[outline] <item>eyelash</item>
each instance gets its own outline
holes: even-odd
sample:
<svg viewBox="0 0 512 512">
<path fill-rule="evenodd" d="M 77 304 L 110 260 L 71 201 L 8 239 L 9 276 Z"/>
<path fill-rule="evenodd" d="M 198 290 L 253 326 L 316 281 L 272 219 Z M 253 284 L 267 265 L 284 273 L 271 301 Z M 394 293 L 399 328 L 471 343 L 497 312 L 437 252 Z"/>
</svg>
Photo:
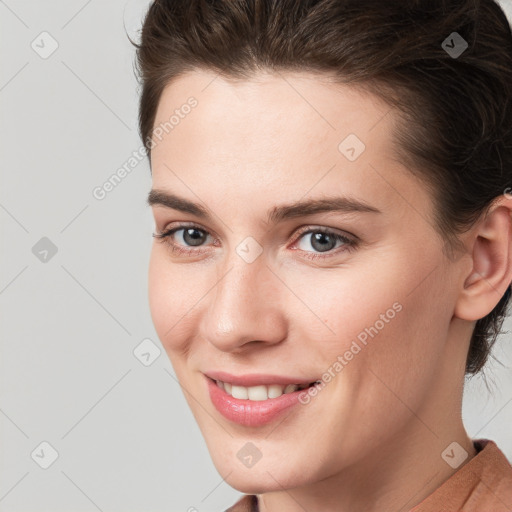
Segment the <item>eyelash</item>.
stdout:
<svg viewBox="0 0 512 512">
<path fill-rule="evenodd" d="M 324 254 L 320 253 L 313 253 L 310 251 L 298 250 L 304 253 L 306 258 L 313 260 L 323 259 L 335 256 L 341 252 L 354 250 L 357 246 L 358 239 L 354 238 L 350 238 L 327 228 L 319 227 L 307 226 L 299 232 L 293 243 L 294 245 L 300 240 L 302 236 L 313 233 L 324 233 L 329 235 L 337 242 L 342 241 L 344 245 L 328 251 Z M 175 253 L 182 255 L 199 255 L 204 253 L 204 250 L 191 249 L 187 249 L 182 246 L 170 241 L 172 236 L 176 232 L 182 229 L 188 229 L 192 228 L 209 235 L 208 231 L 197 225 L 193 224 L 182 224 L 162 232 L 153 233 L 153 237 L 159 242 L 165 243 Z"/>
</svg>

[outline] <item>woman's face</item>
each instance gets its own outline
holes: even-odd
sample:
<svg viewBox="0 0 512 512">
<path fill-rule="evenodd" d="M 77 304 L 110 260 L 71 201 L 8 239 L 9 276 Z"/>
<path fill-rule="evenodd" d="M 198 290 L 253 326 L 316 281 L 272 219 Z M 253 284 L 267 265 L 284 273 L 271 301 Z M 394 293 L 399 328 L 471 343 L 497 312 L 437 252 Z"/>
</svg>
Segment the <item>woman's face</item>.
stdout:
<svg viewBox="0 0 512 512">
<path fill-rule="evenodd" d="M 452 318 L 458 288 L 469 268 L 465 258 L 449 263 L 433 226 L 433 205 L 427 190 L 396 158 L 390 141 L 395 116 L 384 103 L 349 87 L 329 84 L 316 75 L 264 75 L 235 83 L 203 70 L 184 74 L 163 91 L 154 127 L 167 126 L 156 132 L 152 154 L 153 208 L 156 232 L 176 232 L 153 243 L 149 274 L 149 298 L 153 322 L 207 443 L 215 465 L 230 485 L 244 492 L 258 492 L 298 486 L 326 478 L 393 448 L 400 441 L 427 438 L 451 397 L 445 390 L 464 375 L 463 358 L 468 345 L 450 343 L 457 320 Z M 285 384 L 307 384 L 321 382 L 308 390 L 285 389 Z M 165 194 L 182 198 L 181 204 L 165 199 Z M 440 435 L 440 448 L 451 442 Z M 221 389 L 213 380 L 229 383 Z"/>
</svg>

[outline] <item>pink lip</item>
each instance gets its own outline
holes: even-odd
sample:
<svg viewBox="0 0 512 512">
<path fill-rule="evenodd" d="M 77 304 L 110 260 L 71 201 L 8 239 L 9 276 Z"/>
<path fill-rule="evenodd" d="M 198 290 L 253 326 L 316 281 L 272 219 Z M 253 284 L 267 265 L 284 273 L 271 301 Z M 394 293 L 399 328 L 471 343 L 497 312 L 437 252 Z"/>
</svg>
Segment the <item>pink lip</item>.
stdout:
<svg viewBox="0 0 512 512">
<path fill-rule="evenodd" d="M 277 384 L 285 386 L 289 384 L 309 384 L 318 379 L 312 378 L 311 380 L 307 380 L 297 377 L 298 378 L 266 374 L 249 374 L 241 376 L 235 376 L 226 372 L 218 371 L 209 371 L 203 373 L 208 377 L 214 380 L 218 380 L 232 384 L 247 387 L 261 385 L 268 385 Z"/>
<path fill-rule="evenodd" d="M 286 410 L 299 403 L 299 395 L 306 390 L 298 390 L 292 393 L 284 394 L 277 398 L 269 399 L 261 401 L 255 401 L 243 399 L 237 399 L 226 393 L 223 389 L 219 388 L 215 381 L 210 378 L 206 377 L 209 394 L 212 402 L 215 407 L 226 419 L 244 426 L 257 427 L 269 423 L 274 420 Z M 260 378 L 259 382 L 263 382 Z"/>
</svg>

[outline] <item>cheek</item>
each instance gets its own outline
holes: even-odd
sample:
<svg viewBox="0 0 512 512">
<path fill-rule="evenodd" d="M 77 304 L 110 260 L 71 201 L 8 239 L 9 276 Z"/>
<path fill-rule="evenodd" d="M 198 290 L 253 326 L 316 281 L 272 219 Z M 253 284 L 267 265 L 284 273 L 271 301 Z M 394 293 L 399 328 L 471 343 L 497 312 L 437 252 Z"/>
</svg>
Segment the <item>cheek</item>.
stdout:
<svg viewBox="0 0 512 512">
<path fill-rule="evenodd" d="M 347 365 L 344 377 L 350 380 L 349 390 L 357 388 L 356 397 L 352 396 L 355 415 L 381 425 L 392 425 L 407 417 L 409 410 L 404 404 L 416 411 L 426 399 L 435 382 L 437 375 L 441 368 L 451 317 L 449 301 L 444 290 L 447 280 L 440 274 L 432 275 L 419 286 L 417 285 L 428 272 L 423 272 L 411 263 L 408 267 L 402 266 L 399 272 L 388 269 L 389 282 L 372 287 L 366 297 L 358 295 L 359 306 L 354 320 L 347 321 L 350 331 L 344 348 L 355 342 L 361 349 Z"/>
<path fill-rule="evenodd" d="M 376 380 L 371 370 L 402 387 L 414 382 L 421 373 L 426 381 L 433 375 L 442 354 L 451 318 L 449 299 L 445 292 L 446 278 L 441 275 L 441 270 L 428 276 L 433 266 L 432 259 L 421 261 L 411 258 L 407 261 L 400 261 L 395 255 L 356 272 L 348 268 L 333 269 L 327 272 L 318 270 L 304 271 L 289 282 L 296 283 L 294 291 L 317 317 L 307 312 L 308 320 L 302 331 L 310 343 L 309 350 L 316 361 L 321 361 L 325 372 L 341 355 L 343 368 L 350 367 L 355 379 Z"/>
<path fill-rule="evenodd" d="M 429 346 L 428 356 L 437 350 L 436 342 L 445 328 L 438 318 L 445 318 L 447 313 L 442 290 L 436 282 L 440 277 L 433 274 L 421 284 L 422 276 L 427 276 L 433 265 L 431 259 L 400 261 L 395 254 L 384 254 L 378 261 L 352 268 L 314 268 L 303 265 L 284 267 L 275 270 L 287 285 L 277 283 L 274 292 L 280 296 L 276 304 L 281 314 L 300 335 L 305 344 L 299 343 L 308 353 L 312 363 L 319 369 L 333 362 L 347 351 L 357 352 L 354 341 L 362 348 L 353 359 L 364 361 L 366 351 L 377 365 L 397 365 L 405 359 L 409 362 L 425 358 L 425 347 Z M 149 269 L 149 302 L 153 323 L 163 345 L 170 352 L 184 350 L 198 324 L 200 314 L 208 300 L 204 295 L 214 285 L 217 274 L 212 268 L 194 264 L 184 265 L 170 263 L 166 247 L 154 246 L 151 253 Z"/>
<path fill-rule="evenodd" d="M 438 274 L 417 287 L 422 271 L 410 263 L 408 267 L 404 265 L 382 266 L 380 270 L 373 268 L 374 275 L 364 283 L 359 279 L 352 279 L 350 271 L 342 271 L 325 279 L 303 274 L 297 294 L 302 297 L 307 297 L 306 302 L 329 326 L 335 334 L 320 328 L 323 336 L 312 336 L 309 329 L 307 359 L 315 363 L 327 385 L 307 407 L 312 407 L 314 418 L 322 417 L 324 421 L 314 423 L 320 439 L 326 439 L 326 444 L 331 445 L 333 432 L 343 432 L 344 440 L 339 452 L 334 451 L 331 455 L 337 460 L 355 457 L 362 446 L 369 446 L 399 429 L 410 418 L 410 409 L 417 410 L 426 399 L 436 377 L 443 351 L 451 316 L 444 288 L 447 280 Z M 325 416 L 324 410 L 334 411 L 330 417 Z"/>
<path fill-rule="evenodd" d="M 151 315 L 155 329 L 164 347 L 168 352 L 179 348 L 187 322 L 186 314 L 197 300 L 193 301 L 193 295 L 198 293 L 197 286 L 190 286 L 189 278 L 180 270 L 180 266 L 170 264 L 165 248 L 154 245 L 150 256 L 148 278 L 148 296 Z"/>
<path fill-rule="evenodd" d="M 333 354 L 349 348 L 351 340 L 358 340 L 363 343 L 372 337 L 380 336 L 403 316 L 403 295 L 393 280 L 392 269 L 384 267 L 380 273 L 374 264 L 373 274 L 365 270 L 346 268 L 318 269 L 297 269 L 285 278 L 287 282 L 293 283 L 293 290 L 303 303 L 301 314 L 291 318 L 291 322 L 303 321 L 305 325 L 305 332 L 310 334 L 307 338 L 314 344 L 312 348 L 318 349 L 325 354 Z M 386 280 L 382 279 L 382 275 L 388 276 Z"/>
</svg>

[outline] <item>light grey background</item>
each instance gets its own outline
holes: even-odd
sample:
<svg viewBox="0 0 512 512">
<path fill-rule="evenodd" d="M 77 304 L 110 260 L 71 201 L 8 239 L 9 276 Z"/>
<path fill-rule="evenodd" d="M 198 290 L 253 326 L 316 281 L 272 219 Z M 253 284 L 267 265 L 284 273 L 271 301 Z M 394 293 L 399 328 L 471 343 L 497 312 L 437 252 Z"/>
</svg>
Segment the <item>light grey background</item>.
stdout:
<svg viewBox="0 0 512 512">
<path fill-rule="evenodd" d="M 240 494 L 226 485 L 214 468 L 198 428 L 180 390 L 165 351 L 147 367 L 132 352 L 146 338 L 162 349 L 151 322 L 147 298 L 147 271 L 153 221 L 145 200 L 151 181 L 147 159 L 142 161 L 102 200 L 94 199 L 92 190 L 101 185 L 141 147 L 137 132 L 138 86 L 133 73 L 134 50 L 126 38 L 125 29 L 135 39 L 149 1 L 133 0 L 14 1 L 0 1 L 1 44 L 0 73 L 2 180 L 0 191 L 0 212 L 2 235 L 2 263 L 0 267 L 1 345 L 0 374 L 0 511 L 18 512 L 61 511 L 221 511 L 233 503 Z M 490 364 L 486 370 L 492 395 L 480 376 L 467 383 L 463 416 L 470 436 L 492 438 L 512 461 L 512 343 L 510 334 L 502 337 L 494 353 L 505 366 Z M 51 461 L 51 449 L 40 443 L 49 442 L 59 456 L 47 470 L 39 466 Z M 46 236 L 57 247 L 57 254 L 44 253 Z M 53 38 L 59 46 L 47 59 L 39 55 L 51 48 Z M 512 0 L 502 2 L 511 17 Z"/>
</svg>

